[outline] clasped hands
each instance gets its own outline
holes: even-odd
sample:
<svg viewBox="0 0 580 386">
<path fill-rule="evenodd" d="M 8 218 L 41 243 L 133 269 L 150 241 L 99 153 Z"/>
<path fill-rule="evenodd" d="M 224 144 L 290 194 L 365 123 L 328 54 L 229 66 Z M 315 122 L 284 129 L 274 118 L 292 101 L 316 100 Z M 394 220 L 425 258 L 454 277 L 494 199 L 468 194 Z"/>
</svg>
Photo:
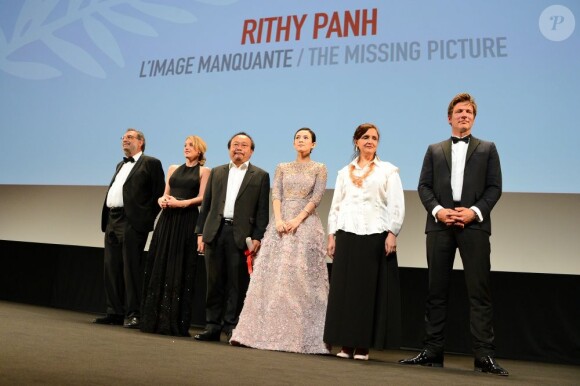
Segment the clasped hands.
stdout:
<svg viewBox="0 0 580 386">
<path fill-rule="evenodd" d="M 445 208 L 438 211 L 436 215 L 438 221 L 444 223 L 448 226 L 455 226 L 463 228 L 468 224 L 476 219 L 477 217 L 476 213 L 472 209 L 463 207 L 458 207 L 454 209 L 450 208 L 446 209 Z"/>
<path fill-rule="evenodd" d="M 286 233 L 291 234 L 295 233 L 297 229 L 301 222 L 298 218 L 293 218 L 293 219 L 286 222 L 285 222 L 281 220 L 276 220 L 275 225 L 276 229 L 279 234 L 284 234 Z"/>
<path fill-rule="evenodd" d="M 183 204 L 181 201 L 170 195 L 164 195 L 158 199 L 158 203 L 162 209 L 169 208 L 178 208 L 183 206 Z"/>
</svg>

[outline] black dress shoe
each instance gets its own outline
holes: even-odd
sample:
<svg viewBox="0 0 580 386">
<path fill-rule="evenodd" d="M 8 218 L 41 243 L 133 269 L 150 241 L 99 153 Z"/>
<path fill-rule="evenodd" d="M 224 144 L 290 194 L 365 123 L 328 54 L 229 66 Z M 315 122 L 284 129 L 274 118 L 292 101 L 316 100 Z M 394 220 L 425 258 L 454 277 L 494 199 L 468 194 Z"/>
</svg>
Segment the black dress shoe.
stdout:
<svg viewBox="0 0 580 386">
<path fill-rule="evenodd" d="M 97 318 L 93 320 L 93 323 L 97 324 L 110 325 L 123 325 L 124 319 L 124 317 L 120 315 L 116 315 L 108 314 L 106 316 Z"/>
<path fill-rule="evenodd" d="M 509 372 L 500 366 L 497 361 L 493 357 L 489 356 L 483 356 L 485 357 L 475 358 L 474 361 L 474 370 L 479 372 L 488 373 L 501 376 L 508 376 Z"/>
<path fill-rule="evenodd" d="M 444 358 L 442 354 L 433 354 L 427 350 L 424 350 L 416 356 L 412 358 L 405 359 L 399 360 L 399 364 L 412 365 L 419 365 L 433 367 L 443 367 Z"/>
<path fill-rule="evenodd" d="M 205 330 L 207 331 L 205 331 L 199 334 L 196 334 L 194 337 L 195 340 L 204 341 L 219 341 L 221 332 L 219 331 L 214 331 L 214 332 Z"/>
<path fill-rule="evenodd" d="M 231 339 L 232 335 L 232 331 L 230 330 L 231 331 L 226 331 L 225 333 L 226 337 L 226 341 L 229 343 Z"/>
<path fill-rule="evenodd" d="M 131 317 L 128 322 L 124 324 L 125 329 L 126 328 L 135 329 L 139 329 L 141 324 L 140 325 L 140 321 L 139 317 Z"/>
</svg>

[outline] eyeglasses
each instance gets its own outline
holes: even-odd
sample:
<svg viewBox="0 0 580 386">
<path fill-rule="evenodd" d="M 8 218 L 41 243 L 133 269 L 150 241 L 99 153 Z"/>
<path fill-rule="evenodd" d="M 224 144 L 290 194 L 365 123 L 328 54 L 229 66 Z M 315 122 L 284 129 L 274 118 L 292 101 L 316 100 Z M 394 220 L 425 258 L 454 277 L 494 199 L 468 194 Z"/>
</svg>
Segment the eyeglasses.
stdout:
<svg viewBox="0 0 580 386">
<path fill-rule="evenodd" d="M 132 135 L 126 135 L 120 138 L 122 141 L 125 140 L 132 140 L 137 138 L 136 136 Z"/>
</svg>

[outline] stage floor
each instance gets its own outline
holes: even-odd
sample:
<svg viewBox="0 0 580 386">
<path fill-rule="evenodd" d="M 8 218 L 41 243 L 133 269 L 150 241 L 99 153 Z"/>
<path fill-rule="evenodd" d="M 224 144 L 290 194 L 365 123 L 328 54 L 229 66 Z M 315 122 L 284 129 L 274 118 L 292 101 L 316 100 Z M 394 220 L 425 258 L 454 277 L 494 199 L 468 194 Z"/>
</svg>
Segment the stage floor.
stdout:
<svg viewBox="0 0 580 386">
<path fill-rule="evenodd" d="M 500 359 L 501 364 L 510 371 L 510 377 L 499 377 L 473 372 L 473 357 L 458 355 L 446 355 L 444 369 L 400 366 L 396 360 L 415 354 L 404 350 L 372 351 L 368 362 L 341 359 L 334 356 L 308 355 L 257 350 L 230 346 L 224 342 L 199 342 L 189 338 L 177 338 L 143 333 L 118 326 L 103 326 L 90 323 L 97 315 L 0 301 L 0 385 L 117 385 L 343 385 L 540 385 L 578 385 L 580 381 L 580 366 L 573 366 Z M 192 328 L 192 335 L 198 331 Z"/>
</svg>

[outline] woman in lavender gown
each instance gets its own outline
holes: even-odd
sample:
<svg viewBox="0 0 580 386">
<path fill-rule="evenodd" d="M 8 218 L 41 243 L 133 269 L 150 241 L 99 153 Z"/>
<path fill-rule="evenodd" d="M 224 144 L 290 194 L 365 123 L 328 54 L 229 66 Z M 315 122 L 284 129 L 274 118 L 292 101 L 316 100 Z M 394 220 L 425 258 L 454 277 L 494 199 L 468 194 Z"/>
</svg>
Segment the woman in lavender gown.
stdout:
<svg viewBox="0 0 580 386">
<path fill-rule="evenodd" d="M 327 171 L 325 165 L 311 160 L 310 155 L 316 143 L 316 134 L 308 128 L 301 128 L 294 135 L 294 147 L 297 152 L 297 161 L 279 164 L 276 170 L 272 195 L 274 213 L 262 242 L 261 248 L 255 260 L 254 269 L 238 324 L 229 343 L 260 349 L 313 354 L 325 354 L 329 352 L 323 341 L 323 335 L 329 286 L 326 262 L 325 237 L 322 225 L 316 209 L 326 189 Z"/>
</svg>

